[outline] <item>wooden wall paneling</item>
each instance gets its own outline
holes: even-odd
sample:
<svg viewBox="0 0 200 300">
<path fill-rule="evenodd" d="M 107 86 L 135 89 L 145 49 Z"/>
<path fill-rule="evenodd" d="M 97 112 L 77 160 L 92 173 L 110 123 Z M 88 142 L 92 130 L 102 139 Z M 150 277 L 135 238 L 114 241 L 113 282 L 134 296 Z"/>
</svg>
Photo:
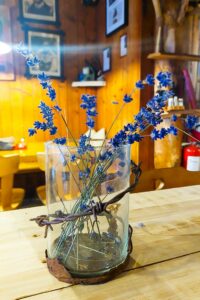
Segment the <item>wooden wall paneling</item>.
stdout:
<svg viewBox="0 0 200 300">
<path fill-rule="evenodd" d="M 112 121 L 121 107 L 124 94 L 132 92 L 134 82 L 140 79 L 141 48 L 140 42 L 141 38 L 141 1 L 136 1 L 129 1 L 129 25 L 119 31 L 108 37 L 105 36 L 105 1 L 101 1 L 97 7 L 97 39 L 99 47 L 99 55 L 101 56 L 103 48 L 110 46 L 112 47 L 112 67 L 111 71 L 105 74 L 106 87 L 97 90 L 98 104 L 98 111 L 100 116 L 98 118 L 98 129 L 104 127 L 108 131 Z M 134 94 L 134 101 L 125 107 L 118 120 L 109 135 L 110 138 L 112 136 L 125 124 L 133 120 L 133 115 L 139 111 L 139 93 Z M 120 58 L 120 36 L 126 33 L 128 37 L 128 55 L 124 57 Z M 138 159 L 138 144 L 135 144 L 132 148 L 132 157 L 136 162 Z M 120 102 L 118 105 L 112 105 L 112 100 Z"/>
<path fill-rule="evenodd" d="M 154 61 L 147 59 L 147 54 L 154 52 L 154 24 L 155 16 L 153 8 L 152 1 L 143 1 L 142 10 L 142 23 L 141 46 L 141 78 L 144 79 L 148 73 L 154 74 Z M 154 144 L 150 137 L 145 137 L 141 143 L 140 141 L 139 148 L 140 146 L 139 155 L 139 161 L 142 162 L 142 170 L 152 169 L 154 166 Z M 140 100 L 140 107 L 145 106 L 148 100 L 152 98 L 154 93 L 153 88 L 146 88 L 141 91 Z M 151 130 L 150 129 L 145 132 L 145 134 L 150 134 Z"/>
<path fill-rule="evenodd" d="M 94 43 L 96 37 L 95 28 L 95 9 L 83 7 L 81 1 L 67 0 L 59 0 L 59 9 L 61 24 L 61 29 L 65 31 L 64 44 L 64 52 L 65 60 L 64 65 L 66 81 L 62 82 L 58 80 L 53 80 L 53 85 L 56 89 L 58 101 L 61 105 L 68 121 L 70 127 L 76 138 L 82 132 L 86 132 L 85 120 L 85 116 L 84 112 L 80 111 L 80 98 L 81 94 L 86 92 L 95 93 L 95 90 L 81 89 L 76 89 L 71 87 L 71 82 L 76 79 L 78 73 L 82 68 L 85 57 L 90 57 L 91 53 L 80 51 L 80 46 L 85 46 L 89 42 Z M 28 80 L 24 78 L 25 66 L 24 58 L 18 54 L 14 53 L 15 66 L 16 70 L 16 81 L 10 82 L 0 82 L 1 93 L 0 94 L 0 105 L 1 109 L 0 116 L 0 137 L 4 137 L 12 135 L 18 140 L 24 136 L 27 142 L 37 141 L 41 141 L 49 139 L 49 134 L 41 132 L 36 136 L 29 137 L 27 131 L 32 125 L 35 120 L 40 118 L 37 106 L 40 100 L 45 99 L 45 93 L 40 87 L 38 82 L 34 79 Z M 11 8 L 13 38 L 13 45 L 25 40 L 24 39 L 24 34 L 19 23 L 18 18 L 19 13 L 17 0 L 9 0 L 4 3 Z M 46 28 L 54 30 L 55 26 L 49 25 L 28 23 L 31 26 L 38 27 L 46 29 Z M 65 129 L 60 121 L 61 129 L 61 133 L 65 134 Z"/>
</svg>

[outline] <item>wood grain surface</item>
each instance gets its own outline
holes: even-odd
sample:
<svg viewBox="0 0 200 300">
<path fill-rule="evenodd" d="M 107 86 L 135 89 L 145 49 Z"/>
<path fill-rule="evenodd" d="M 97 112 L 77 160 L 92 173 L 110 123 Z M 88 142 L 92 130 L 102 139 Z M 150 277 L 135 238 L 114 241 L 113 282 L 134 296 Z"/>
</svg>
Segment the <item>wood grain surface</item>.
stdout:
<svg viewBox="0 0 200 300">
<path fill-rule="evenodd" d="M 47 272 L 44 253 L 46 242 L 43 238 L 44 230 L 28 220 L 34 216 L 46 213 L 46 207 L 38 207 L 1 213 L 0 218 L 0 299 L 6 300 L 23 299 L 68 299 L 72 300 L 79 299 L 134 299 L 138 300 L 177 299 L 200 299 L 199 277 L 200 273 L 200 213 L 200 185 L 196 186 L 140 193 L 130 195 L 130 224 L 134 227 L 132 260 L 124 273 L 115 279 L 105 284 L 90 286 L 72 286 L 58 281 Z"/>
</svg>

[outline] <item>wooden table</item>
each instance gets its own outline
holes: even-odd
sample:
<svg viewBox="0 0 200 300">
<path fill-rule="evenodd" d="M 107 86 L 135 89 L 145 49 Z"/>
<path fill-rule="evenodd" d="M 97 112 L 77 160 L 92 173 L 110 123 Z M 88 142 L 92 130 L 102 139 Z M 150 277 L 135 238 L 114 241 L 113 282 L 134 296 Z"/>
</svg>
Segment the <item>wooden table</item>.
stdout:
<svg viewBox="0 0 200 300">
<path fill-rule="evenodd" d="M 74 286 L 57 281 L 47 270 L 44 253 L 46 242 L 43 238 L 44 230 L 28 220 L 32 217 L 46 212 L 45 206 L 0 213 L 0 299 L 5 300 L 17 299 L 44 300 L 87 300 L 113 300 L 162 300 L 166 299 L 175 300 L 200 300 L 200 185 L 187 187 L 133 194 L 130 197 L 130 223 L 134 228 L 133 241 L 133 259 L 124 273 L 106 284 L 87 286 L 80 285 Z"/>
<path fill-rule="evenodd" d="M 34 142 L 28 144 L 26 149 L 14 150 L 6 150 L 0 151 L 0 155 L 3 156 L 7 155 L 18 154 L 20 157 L 19 171 L 20 173 L 27 172 L 32 172 L 36 170 L 39 170 L 39 167 L 37 161 L 37 155 L 36 157 L 37 152 L 44 152 L 44 149 L 45 147 L 43 142 Z"/>
</svg>

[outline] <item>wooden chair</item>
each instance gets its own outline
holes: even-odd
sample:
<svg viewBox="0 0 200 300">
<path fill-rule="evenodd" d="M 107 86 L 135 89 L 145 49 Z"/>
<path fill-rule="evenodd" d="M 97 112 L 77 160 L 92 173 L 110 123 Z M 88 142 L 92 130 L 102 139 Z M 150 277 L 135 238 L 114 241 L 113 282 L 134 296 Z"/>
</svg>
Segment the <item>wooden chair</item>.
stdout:
<svg viewBox="0 0 200 300">
<path fill-rule="evenodd" d="M 39 185 L 36 189 L 36 190 L 38 197 L 43 204 L 46 205 L 46 186 L 44 185 L 40 186 Z M 37 160 L 39 168 L 43 171 L 45 171 L 45 153 L 43 152 L 37 152 Z"/>
<path fill-rule="evenodd" d="M 69 185 L 68 188 L 68 192 L 64 191 L 63 188 L 62 183 L 60 186 L 58 183 L 58 193 L 61 199 L 70 200 L 74 199 L 77 195 L 79 191 L 76 188 L 75 190 L 75 185 L 73 185 L 73 180 L 71 180 L 72 188 Z M 46 205 L 46 186 L 44 185 L 40 186 L 39 185 L 36 189 L 37 195 L 41 202 L 45 205 Z M 45 153 L 43 152 L 38 152 L 37 155 L 37 160 L 39 168 L 43 171 L 45 171 Z M 73 176 L 76 177 L 77 177 L 79 173 L 77 167 L 78 166 L 71 166 L 71 171 L 73 168 Z M 57 173 L 59 179 L 61 175 L 62 177 L 62 174 L 61 173 L 59 177 L 59 173 Z M 77 180 L 78 182 L 78 177 Z"/>
<path fill-rule="evenodd" d="M 134 191 L 135 192 L 141 192 L 161 189 L 165 189 L 179 187 L 192 185 L 196 185 L 200 184 L 200 172 L 191 172 L 182 167 L 175 167 L 173 168 L 169 168 L 155 169 L 142 172 L 142 174 L 139 180 L 139 182 Z M 133 178 L 131 178 L 132 182 Z"/>
<path fill-rule="evenodd" d="M 19 159 L 20 161 L 19 155 L 8 155 L 4 156 L 0 156 L 0 177 L 1 181 L 0 198 L 0 211 L 5 210 L 10 210 L 18 208 L 21 203 L 23 200 L 25 192 L 24 189 L 18 188 L 13 188 L 14 176 L 14 174 L 18 171 L 19 163 Z"/>
</svg>

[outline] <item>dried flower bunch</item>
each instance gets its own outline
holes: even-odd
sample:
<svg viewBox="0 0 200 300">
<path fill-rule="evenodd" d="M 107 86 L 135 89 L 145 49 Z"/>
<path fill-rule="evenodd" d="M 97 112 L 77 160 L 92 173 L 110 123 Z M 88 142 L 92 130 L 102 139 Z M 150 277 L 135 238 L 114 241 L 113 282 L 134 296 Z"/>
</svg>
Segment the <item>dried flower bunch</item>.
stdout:
<svg viewBox="0 0 200 300">
<path fill-rule="evenodd" d="M 44 219 L 37 219 L 40 224 L 48 226 L 61 223 L 62 229 L 60 235 L 52 247 L 51 257 L 58 257 L 66 267 L 70 261 L 70 256 L 74 255 L 71 251 L 76 248 L 74 243 L 86 238 L 83 232 L 87 228 L 89 239 L 87 239 L 91 251 L 101 253 L 98 247 L 98 242 L 103 241 L 107 243 L 108 249 L 107 256 L 110 257 L 110 264 L 113 260 L 114 251 L 118 251 L 123 246 L 115 225 L 111 230 L 110 224 L 112 220 L 116 225 L 119 218 L 114 212 L 113 216 L 108 210 L 108 206 L 117 202 L 131 189 L 129 187 L 122 191 L 114 185 L 109 183 L 114 179 L 119 178 L 119 183 L 126 179 L 129 183 L 130 167 L 130 162 L 129 151 L 124 152 L 124 146 L 139 142 L 145 137 L 145 129 L 152 128 L 150 136 L 153 140 L 162 139 L 168 134 L 177 135 L 179 129 L 175 126 L 176 116 L 172 116 L 172 124 L 167 129 L 162 127 L 159 131 L 156 126 L 163 122 L 162 115 L 167 101 L 173 94 L 172 88 L 173 84 L 170 72 L 159 72 L 157 76 L 147 75 L 145 79 L 137 81 L 131 93 L 124 96 L 123 101 L 118 113 L 111 124 L 105 138 L 99 147 L 94 147 L 92 143 L 91 132 L 95 125 L 95 118 L 98 114 L 97 109 L 96 97 L 89 95 L 82 95 L 80 107 L 86 111 L 87 119 L 86 124 L 89 130 L 89 134 L 84 134 L 80 136 L 79 141 L 75 139 L 56 99 L 56 92 L 52 85 L 50 78 L 44 72 L 38 72 L 38 79 L 42 87 L 52 102 L 50 106 L 41 100 L 39 107 L 43 120 L 34 122 L 33 127 L 29 131 L 30 136 L 37 134 L 38 130 L 47 131 L 54 137 L 53 141 L 57 146 L 63 158 L 62 162 L 72 176 L 79 192 L 74 205 L 68 214 L 62 196 L 58 197 L 64 207 L 64 211 L 57 211 Z M 156 94 L 147 102 L 146 107 L 141 108 L 138 114 L 133 117 L 133 122 L 127 124 L 110 139 L 107 138 L 117 119 L 125 106 L 129 105 L 133 100 L 133 95 L 136 89 L 142 89 L 146 86 L 154 86 L 155 82 L 158 88 Z M 39 60 L 21 44 L 18 48 L 18 52 L 24 56 L 29 67 L 35 66 L 39 64 Z M 58 114 L 65 125 L 74 147 L 73 148 L 65 136 L 59 136 L 59 131 L 57 127 L 54 123 L 54 118 Z M 99 227 L 100 217 L 102 213 L 106 216 L 109 226 L 108 232 L 102 232 Z M 191 129 L 197 121 L 197 117 L 189 115 L 186 119 L 186 126 Z M 136 184 L 140 174 L 140 168 L 133 163 L 132 170 L 136 177 L 134 185 Z M 110 175 L 108 171 L 114 162 L 117 163 L 117 172 Z M 67 236 L 70 241 L 70 251 L 63 251 Z M 78 172 L 78 180 L 74 175 L 71 166 L 73 163 Z M 104 183 L 105 189 L 104 194 L 98 193 L 99 186 Z M 112 198 L 111 193 L 121 191 Z M 116 101 L 112 105 L 119 105 Z M 68 149 L 65 153 L 64 147 Z M 93 267 L 98 268 L 94 263 Z M 114 250 L 113 245 L 117 246 Z M 90 220 L 93 215 L 93 221 Z"/>
<path fill-rule="evenodd" d="M 120 152 L 119 150 L 122 145 L 131 144 L 141 141 L 145 136 L 145 130 L 150 127 L 152 128 L 150 136 L 153 140 L 162 139 L 168 134 L 177 135 L 178 129 L 174 123 L 177 119 L 176 114 L 171 117 L 172 125 L 168 128 L 155 129 L 157 125 L 163 122 L 162 115 L 168 99 L 173 96 L 172 85 L 173 87 L 172 77 L 169 72 L 159 72 L 157 76 L 147 75 L 145 79 L 137 81 L 131 93 L 124 96 L 122 104 L 117 115 L 114 119 L 108 131 L 105 139 L 98 154 L 95 153 L 91 166 L 88 160 L 85 164 L 84 162 L 78 176 L 84 181 L 83 195 L 85 190 L 93 181 L 93 177 L 98 175 L 100 182 L 105 177 L 105 173 L 109 166 Z M 41 101 L 39 108 L 44 121 L 35 121 L 32 128 L 29 129 L 29 135 L 31 136 L 36 134 L 38 130 L 47 131 L 53 136 L 59 135 L 58 129 L 54 122 L 55 115 L 58 114 L 66 126 L 70 137 L 78 150 L 76 154 L 70 152 L 70 158 L 71 162 L 75 162 L 79 160 L 83 160 L 84 156 L 89 153 L 90 157 L 95 150 L 91 143 L 91 131 L 95 125 L 95 118 L 98 114 L 96 108 L 96 97 L 91 95 L 82 95 L 80 107 L 86 111 L 87 119 L 86 125 L 87 125 L 90 133 L 81 135 L 78 141 L 75 140 L 67 122 L 62 113 L 62 109 L 59 105 L 56 99 L 56 92 L 52 85 L 49 77 L 43 72 L 38 72 L 38 79 L 43 89 L 46 90 L 46 94 L 52 102 L 52 106 L 47 105 L 44 101 Z M 127 124 L 108 141 L 107 137 L 124 107 L 133 101 L 133 95 L 136 89 L 144 89 L 145 85 L 154 86 L 155 82 L 157 85 L 157 91 L 154 97 L 147 102 L 146 107 L 142 107 L 139 112 L 133 118 L 133 122 Z M 25 57 L 27 65 L 31 67 L 39 65 L 39 61 L 27 48 L 20 44 L 16 50 Z M 186 128 L 191 129 L 197 121 L 197 116 L 188 115 L 185 121 Z M 59 145 L 68 145 L 67 137 L 54 137 L 53 142 Z M 122 159 L 119 166 L 123 167 L 124 163 Z M 108 193 L 113 191 L 108 186 Z M 118 105 L 118 102 L 113 102 L 113 105 Z M 106 150 L 103 149 L 106 144 Z"/>
</svg>

